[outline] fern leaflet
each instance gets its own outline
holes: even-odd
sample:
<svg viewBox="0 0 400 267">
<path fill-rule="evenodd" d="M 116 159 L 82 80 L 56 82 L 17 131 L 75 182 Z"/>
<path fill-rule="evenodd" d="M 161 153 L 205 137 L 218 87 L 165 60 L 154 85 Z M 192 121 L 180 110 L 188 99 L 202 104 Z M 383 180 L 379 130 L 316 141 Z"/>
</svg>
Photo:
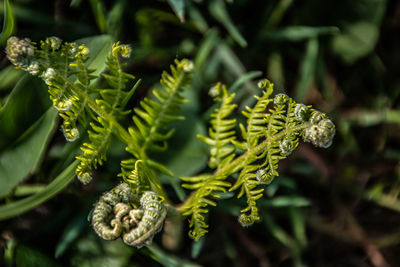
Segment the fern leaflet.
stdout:
<svg viewBox="0 0 400 267">
<path fill-rule="evenodd" d="M 235 139 L 235 133 L 236 119 L 227 119 L 238 105 L 231 103 L 236 94 L 230 94 L 228 93 L 225 85 L 218 84 L 211 89 L 211 93 L 215 96 L 214 101 L 222 102 L 220 108 L 217 108 L 213 114 L 211 114 L 212 119 L 211 122 L 211 126 L 209 129 L 209 137 L 198 135 L 197 137 L 202 141 L 210 146 L 210 152 L 211 156 L 209 162 L 209 168 L 223 167 L 230 162 L 234 157 L 235 147 L 231 144 Z"/>
</svg>

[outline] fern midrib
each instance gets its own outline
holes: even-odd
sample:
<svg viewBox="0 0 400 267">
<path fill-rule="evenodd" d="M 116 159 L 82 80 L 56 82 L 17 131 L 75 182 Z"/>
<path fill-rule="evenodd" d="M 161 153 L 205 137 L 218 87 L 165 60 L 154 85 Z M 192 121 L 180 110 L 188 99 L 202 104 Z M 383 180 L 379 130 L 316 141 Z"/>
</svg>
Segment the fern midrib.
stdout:
<svg viewBox="0 0 400 267">
<path fill-rule="evenodd" d="M 93 151 L 95 151 L 89 159 L 90 159 L 90 163 L 91 161 L 92 163 L 93 159 L 97 158 L 98 155 L 101 154 L 102 150 L 104 149 L 111 134 L 112 130 L 112 124 L 111 126 L 107 128 L 106 135 L 105 134 L 103 139 L 102 137 L 102 141 L 100 145 L 95 148 L 99 148 Z"/>
<path fill-rule="evenodd" d="M 72 91 L 80 97 L 84 98 L 87 102 L 89 106 L 96 114 L 109 122 L 118 132 L 121 138 L 128 147 L 135 151 L 138 151 L 139 149 L 136 143 L 132 138 L 128 132 L 117 122 L 115 118 L 100 107 L 88 94 L 88 93 L 83 91 L 66 77 L 58 72 L 57 74 L 70 86 Z"/>
<path fill-rule="evenodd" d="M 113 115 L 121 97 L 121 92 L 123 89 L 122 75 L 122 71 L 120 63 L 118 59 L 116 61 L 118 68 L 118 82 L 117 95 L 115 100 L 112 106 L 112 111 L 111 109 L 110 115 Z"/>
<path fill-rule="evenodd" d="M 221 131 L 220 127 L 218 127 L 218 125 L 222 125 L 222 122 L 223 118 L 221 118 L 223 113 L 222 108 L 223 108 L 225 103 L 223 103 L 218 113 L 217 112 L 216 122 L 214 125 L 214 126 L 216 133 L 216 147 L 215 145 L 216 151 L 216 155 L 217 165 L 218 167 L 221 161 L 220 153 L 219 152 L 221 147 L 220 145 L 220 141 L 221 141 L 219 137 L 220 137 Z M 226 101 L 226 98 L 224 98 L 224 101 Z M 228 105 L 230 104 L 228 103 L 227 103 Z"/>
<path fill-rule="evenodd" d="M 68 69 L 69 65 L 68 56 L 65 57 L 64 68 L 64 74 L 67 78 L 68 76 Z M 59 93 L 57 97 L 58 97 L 59 100 L 62 96 L 63 96 L 67 89 L 67 85 L 65 82 L 62 87 L 62 89 Z"/>
<path fill-rule="evenodd" d="M 269 142 L 266 147 L 267 155 L 265 156 L 269 159 L 268 160 L 269 169 L 272 175 L 273 172 L 273 168 L 274 166 L 271 158 L 271 154 L 270 151 L 272 142 Z M 269 120 L 267 130 L 267 139 L 271 136 L 271 132 L 273 128 L 272 123 L 274 119 L 274 115 L 276 114 L 272 114 L 269 116 Z"/>
<path fill-rule="evenodd" d="M 143 159 L 147 158 L 146 150 L 148 146 L 152 141 L 154 133 L 156 132 L 159 127 L 159 125 L 163 118 L 166 111 L 169 107 L 172 101 L 175 97 L 178 92 L 179 94 L 179 89 L 183 80 L 185 73 L 182 71 L 178 77 L 177 82 L 175 83 L 172 91 L 173 93 L 167 95 L 169 96 L 162 106 L 162 108 L 153 125 L 151 126 L 150 131 L 148 136 L 146 136 L 142 147 L 140 150 L 140 154 Z"/>
<path fill-rule="evenodd" d="M 307 122 L 294 127 L 283 130 L 276 134 L 266 139 L 261 143 L 255 147 L 249 150 L 219 170 L 216 171 L 213 176 L 228 176 L 236 172 L 245 166 L 247 161 L 250 156 L 259 154 L 261 152 L 273 142 L 282 138 L 289 133 L 299 131 L 309 127 L 309 123 Z"/>
</svg>

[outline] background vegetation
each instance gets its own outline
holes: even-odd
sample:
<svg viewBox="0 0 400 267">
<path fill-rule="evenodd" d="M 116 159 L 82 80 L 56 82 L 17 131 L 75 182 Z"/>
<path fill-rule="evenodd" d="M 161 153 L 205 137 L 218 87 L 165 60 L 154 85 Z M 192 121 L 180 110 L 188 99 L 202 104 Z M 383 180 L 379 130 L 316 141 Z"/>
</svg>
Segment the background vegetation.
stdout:
<svg viewBox="0 0 400 267">
<path fill-rule="evenodd" d="M 302 143 L 293 155 L 281 163 L 278 178 L 266 188 L 265 197 L 259 202 L 262 221 L 249 228 L 242 228 L 236 218 L 243 203 L 233 198 L 221 202 L 209 213 L 210 233 L 195 244 L 188 236 L 185 228 L 180 249 L 171 251 L 164 247 L 159 235 L 153 245 L 139 250 L 123 245 L 121 241 L 106 242 L 96 236 L 87 219 L 91 209 L 101 193 L 119 182 L 119 162 L 127 156 L 122 145 L 115 140 L 105 165 L 98 170 L 92 183 L 85 187 L 73 178 L 73 168 L 68 167 L 79 152 L 79 143 L 66 143 L 53 110 L 44 83 L 13 68 L 5 57 L 4 49 L 0 54 L 0 221 L 0 265 L 13 266 L 290 266 L 399 266 L 400 240 L 400 145 L 400 2 L 393 0 L 275 0 L 265 1 L 225 0 L 111 1 L 94 0 L 50 1 L 13 0 L 10 9 L 1 5 L 5 21 L 0 42 L 4 48 L 5 38 L 11 33 L 37 41 L 53 35 L 68 41 L 78 40 L 87 44 L 95 58 L 91 64 L 98 66 L 109 50 L 113 41 L 119 40 L 132 46 L 133 52 L 126 71 L 143 80 L 130 105 L 134 107 L 159 80 L 161 72 L 176 58 L 192 58 L 196 67 L 192 89 L 186 93 L 191 102 L 184 107 L 185 122 L 176 123 L 177 130 L 166 153 L 155 156 L 173 170 L 177 176 L 195 175 L 207 166 L 207 150 L 196 137 L 196 133 L 205 133 L 213 100 L 207 94 L 210 87 L 220 80 L 238 94 L 240 108 L 252 103 L 254 94 L 258 93 L 256 80 L 266 77 L 274 83 L 277 92 L 283 92 L 328 114 L 337 125 L 337 134 L 330 149 L 317 149 Z M 179 179 L 162 176 L 162 181 L 177 203 L 189 193 L 178 187 Z"/>
</svg>

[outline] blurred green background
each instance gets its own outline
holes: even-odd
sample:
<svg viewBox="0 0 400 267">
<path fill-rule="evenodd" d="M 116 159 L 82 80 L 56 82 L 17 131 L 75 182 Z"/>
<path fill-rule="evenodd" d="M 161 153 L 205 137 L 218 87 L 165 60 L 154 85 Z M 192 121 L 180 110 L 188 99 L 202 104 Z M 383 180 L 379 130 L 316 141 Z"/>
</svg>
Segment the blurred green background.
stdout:
<svg viewBox="0 0 400 267">
<path fill-rule="evenodd" d="M 268 1 L 222 0 L 113 1 L 97 0 L 48 1 L 14 0 L 9 3 L 0 2 L 0 9 L 4 23 L 0 43 L 0 147 L 0 265 L 11 266 L 287 266 L 400 266 L 400 130 L 400 1 L 391 0 L 272 0 Z M 253 104 L 257 80 L 266 77 L 275 84 L 275 93 L 283 92 L 328 114 L 338 127 L 332 147 L 318 150 L 309 144 L 301 144 L 294 154 L 280 164 L 280 175 L 265 191 L 265 197 L 259 201 L 262 221 L 248 228 L 242 228 L 236 219 L 243 202 L 228 194 L 209 213 L 210 233 L 196 244 L 188 238 L 186 221 L 180 248 L 170 251 L 159 234 L 151 246 L 139 250 L 124 245 L 119 241 L 103 241 L 94 234 L 87 219 L 93 204 L 103 192 L 118 182 L 119 161 L 128 157 L 122 144 L 114 141 L 105 165 L 98 169 L 93 183 L 85 187 L 73 178 L 73 160 L 85 135 L 78 143 L 66 143 L 59 128 L 56 113 L 51 107 L 46 88 L 42 81 L 12 68 L 4 52 L 5 39 L 12 34 L 38 41 L 49 36 L 57 36 L 68 42 L 78 40 L 87 44 L 94 59 L 90 64 L 100 69 L 113 41 L 119 40 L 132 46 L 133 53 L 128 63 L 127 71 L 143 81 L 129 105 L 133 108 L 160 79 L 160 74 L 177 58 L 188 57 L 194 61 L 196 68 L 191 89 L 185 95 L 191 102 L 184 107 L 185 121 L 174 125 L 177 129 L 167 152 L 154 156 L 173 170 L 176 176 L 193 175 L 205 169 L 207 164 L 207 149 L 194 136 L 207 130 L 212 101 L 206 92 L 218 81 L 226 83 L 231 91 L 235 91 L 240 109 Z M 173 201 L 179 203 L 189 192 L 180 189 L 178 178 L 160 177 Z"/>
</svg>

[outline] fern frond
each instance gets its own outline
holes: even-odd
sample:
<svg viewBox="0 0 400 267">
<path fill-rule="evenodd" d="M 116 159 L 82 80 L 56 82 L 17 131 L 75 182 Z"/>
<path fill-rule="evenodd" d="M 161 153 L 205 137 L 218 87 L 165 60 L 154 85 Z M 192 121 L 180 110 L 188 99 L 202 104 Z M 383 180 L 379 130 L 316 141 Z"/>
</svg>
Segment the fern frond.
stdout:
<svg viewBox="0 0 400 267">
<path fill-rule="evenodd" d="M 257 101 L 253 108 L 246 106 L 246 111 L 242 111 L 242 113 L 247 119 L 247 127 L 244 127 L 243 124 L 240 125 L 242 136 L 245 141 L 240 143 L 236 141 L 235 145 L 239 148 L 243 150 L 248 150 L 254 147 L 259 144 L 259 140 L 265 136 L 267 120 L 265 112 L 269 103 L 273 100 L 269 98 L 273 91 L 273 85 L 267 80 L 263 80 L 258 84 L 261 89 L 265 89 L 262 92 L 262 96 L 254 96 Z"/>
<path fill-rule="evenodd" d="M 210 168 L 223 167 L 230 162 L 234 157 L 235 148 L 231 143 L 236 139 L 235 133 L 236 119 L 227 119 L 238 105 L 231 103 L 236 94 L 229 94 L 225 85 L 218 84 L 213 87 L 210 92 L 214 96 L 214 101 L 218 101 L 221 102 L 221 106 L 214 111 L 211 115 L 212 119 L 211 122 L 211 126 L 209 129 L 209 137 L 198 135 L 197 137 L 202 141 L 210 146 L 210 155 L 209 166 Z"/>
<path fill-rule="evenodd" d="M 135 116 L 133 116 L 135 127 L 129 128 L 129 132 L 132 137 L 140 147 L 140 151 L 132 151 L 133 154 L 137 154 L 143 159 L 147 158 L 146 154 L 147 150 L 160 151 L 167 149 L 167 144 L 166 140 L 170 138 L 175 130 L 166 131 L 167 125 L 172 122 L 185 119 L 184 117 L 176 115 L 181 111 L 181 105 L 187 102 L 181 94 L 183 92 L 183 88 L 189 84 L 189 79 L 193 70 L 193 63 L 186 59 L 180 61 L 175 59 L 175 66 L 171 64 L 171 74 L 163 72 L 160 83 L 164 89 L 153 89 L 152 93 L 155 99 L 145 98 L 140 104 L 141 108 L 134 108 Z"/>
<path fill-rule="evenodd" d="M 189 233 L 190 236 L 197 241 L 200 237 L 204 235 L 208 232 L 207 228 L 208 228 L 204 215 L 208 212 L 208 208 L 205 208 L 209 205 L 214 206 L 216 205 L 215 201 L 211 200 L 210 197 L 218 199 L 221 196 L 216 192 L 226 192 L 227 188 L 232 184 L 223 180 L 227 178 L 224 176 L 215 176 L 206 174 L 194 177 L 181 177 L 182 180 L 189 183 L 182 184 L 182 187 L 193 190 L 196 190 L 189 198 L 181 209 L 182 215 L 187 216 L 191 216 L 190 223 L 190 227 L 192 228 Z"/>
<path fill-rule="evenodd" d="M 99 117 L 97 119 L 97 123 L 91 122 L 90 124 L 93 129 L 88 131 L 90 143 L 84 143 L 81 147 L 82 152 L 83 150 L 83 155 L 76 157 L 80 162 L 76 169 L 76 174 L 78 178 L 82 183 L 86 184 L 90 182 L 92 178 L 92 170 L 97 168 L 97 166 L 102 164 L 106 159 L 106 153 L 109 147 L 111 141 L 112 127 L 107 121 Z"/>
<path fill-rule="evenodd" d="M 113 44 L 112 51 L 107 57 L 106 62 L 106 68 L 108 73 L 103 73 L 102 75 L 106 80 L 111 87 L 107 89 L 101 89 L 100 92 L 101 99 L 96 100 L 97 104 L 99 104 L 106 112 L 110 114 L 121 115 L 126 115 L 130 111 L 123 111 L 124 106 L 123 103 L 125 99 L 134 93 L 131 91 L 126 91 L 126 86 L 127 82 L 131 79 L 136 79 L 133 75 L 126 73 L 122 70 L 125 65 L 120 62 L 119 57 L 129 57 L 131 50 L 129 46 L 125 45 L 121 45 L 118 41 L 117 43 Z M 136 86 L 132 88 L 135 90 Z"/>
<path fill-rule="evenodd" d="M 122 65 L 119 60 L 120 56 L 127 57 L 130 55 L 130 49 L 128 46 L 115 43 L 107 58 L 106 63 L 108 74 L 103 74 L 103 75 L 112 89 L 104 89 L 100 90 L 100 94 L 101 98 L 96 100 L 98 106 L 111 116 L 116 115 L 123 115 L 127 113 L 121 105 L 123 101 L 130 93 L 125 91 L 127 82 L 135 77 L 122 71 Z M 83 155 L 76 158 L 81 161 L 76 170 L 79 181 L 80 180 L 85 184 L 91 181 L 92 174 L 92 170 L 97 168 L 97 165 L 101 165 L 106 159 L 106 154 L 110 144 L 113 130 L 113 126 L 108 122 L 99 116 L 90 124 L 93 131 L 88 131 L 91 143 L 84 143 L 81 148 Z"/>
</svg>

